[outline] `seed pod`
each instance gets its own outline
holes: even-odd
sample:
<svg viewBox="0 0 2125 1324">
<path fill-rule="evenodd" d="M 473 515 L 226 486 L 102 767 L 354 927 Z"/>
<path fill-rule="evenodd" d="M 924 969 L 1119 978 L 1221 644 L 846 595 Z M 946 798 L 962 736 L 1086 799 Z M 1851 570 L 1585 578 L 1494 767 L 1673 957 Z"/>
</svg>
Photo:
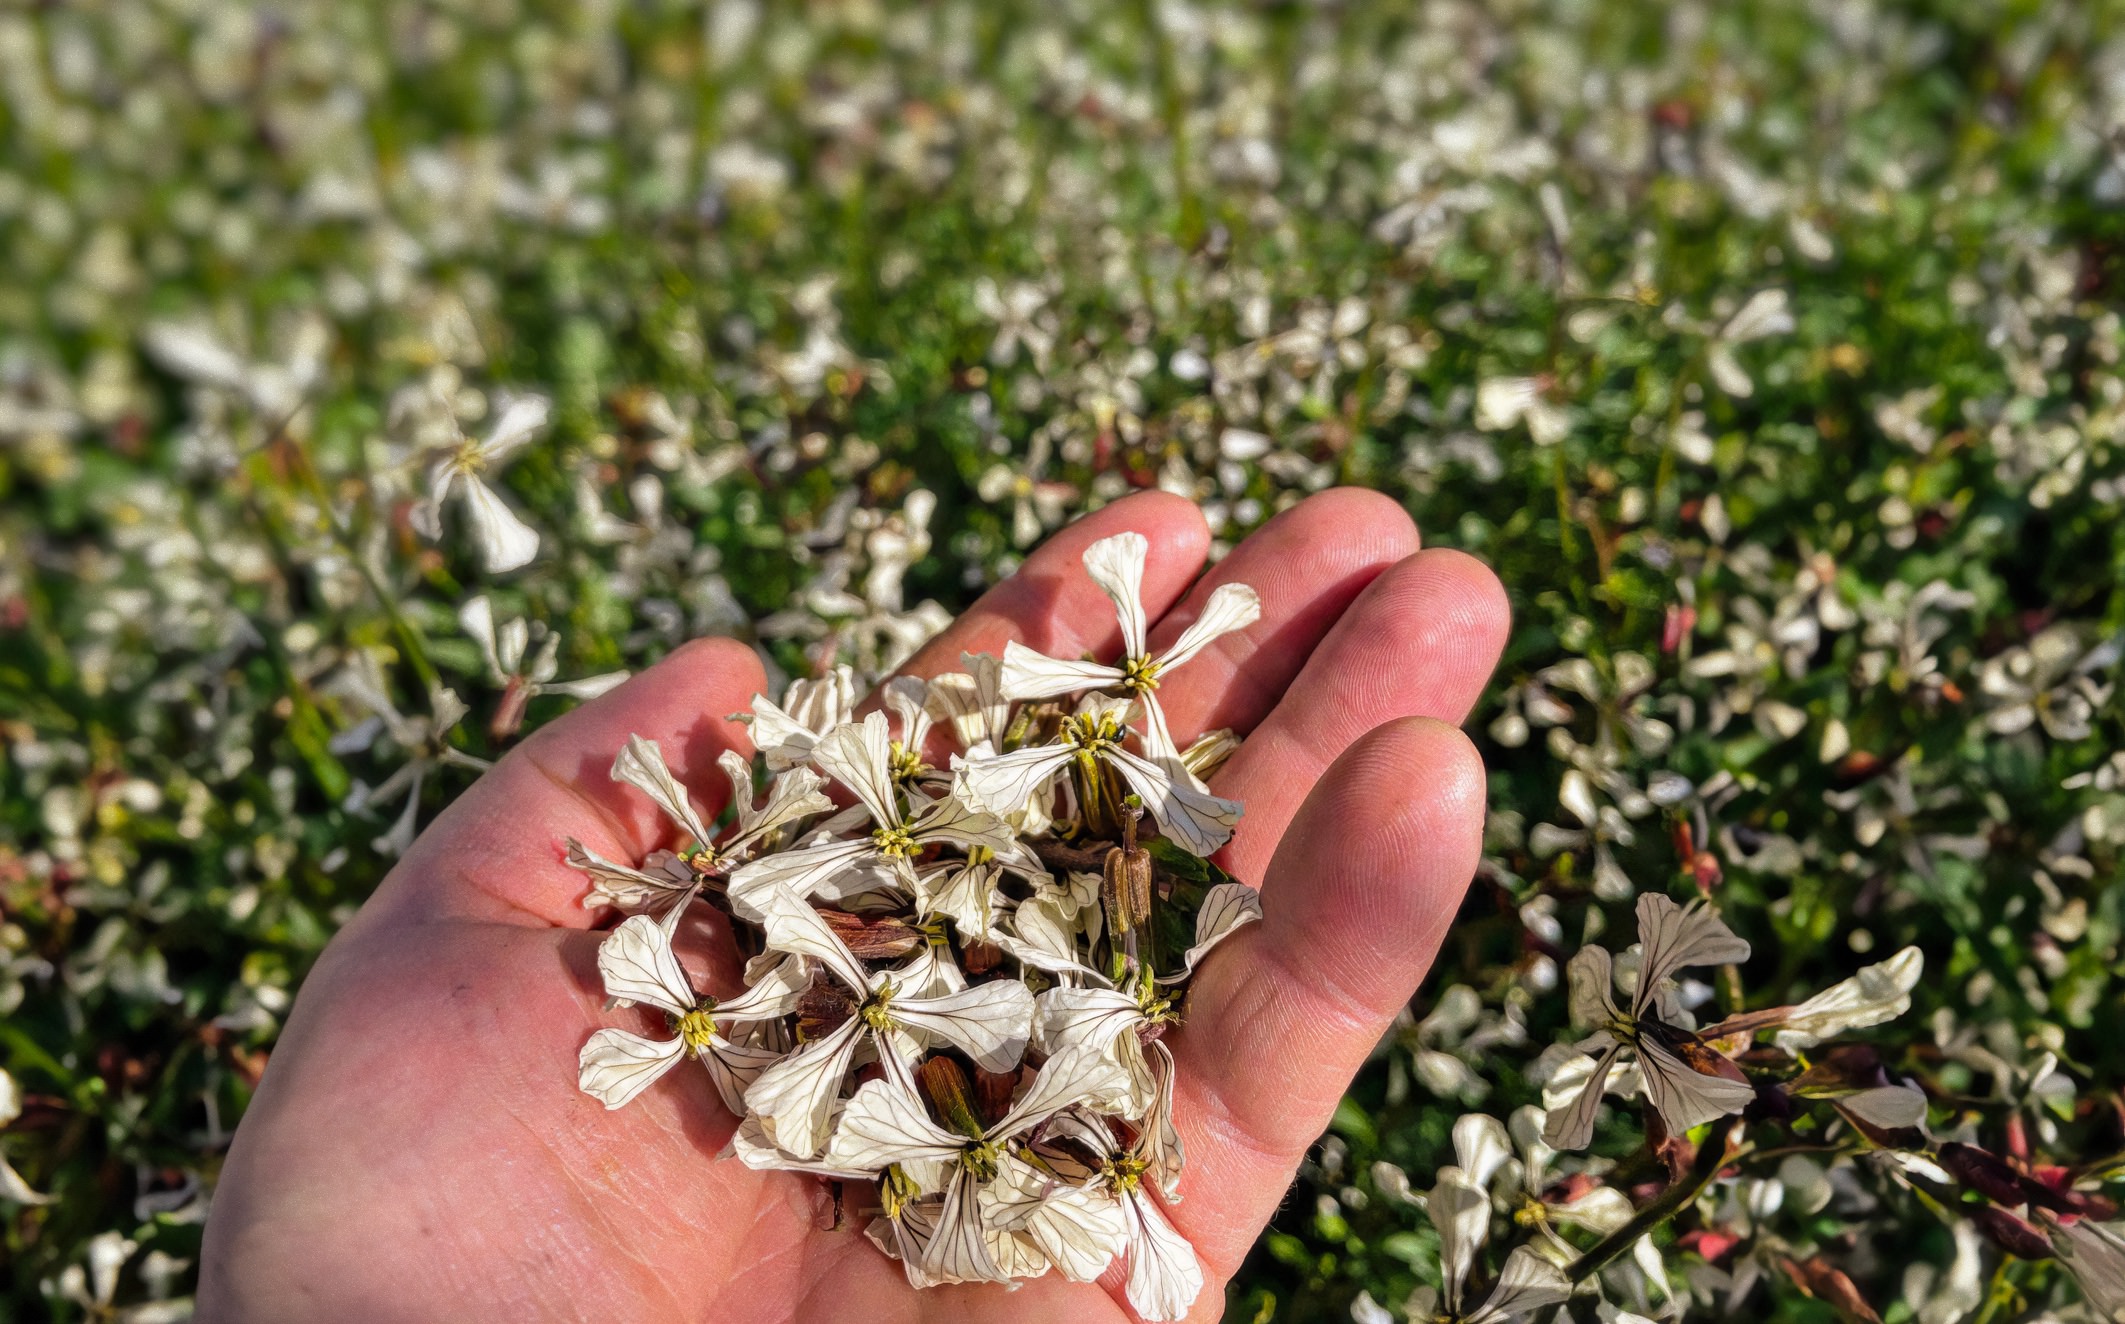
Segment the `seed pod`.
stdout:
<svg viewBox="0 0 2125 1324">
<path fill-rule="evenodd" d="M 1152 875 L 1150 853 L 1141 847 L 1130 849 L 1115 847 L 1108 851 L 1103 867 L 1102 898 L 1110 931 L 1118 936 L 1149 922 Z"/>
<path fill-rule="evenodd" d="M 859 959 L 872 960 L 903 956 L 913 951 L 927 939 L 919 929 L 901 919 L 889 917 L 871 920 L 836 910 L 820 910 L 819 915 Z"/>
<path fill-rule="evenodd" d="M 969 975 L 980 975 L 996 969 L 1002 963 L 1003 950 L 994 944 L 976 939 L 968 939 L 963 942 L 961 958 L 962 969 Z"/>
<path fill-rule="evenodd" d="M 2018 1217 L 1994 1206 L 1970 1206 L 1966 1212 L 1977 1229 L 1996 1245 L 2017 1258 L 2035 1260 L 2050 1258 L 2053 1252 L 2048 1239 L 2035 1227 Z"/>
<path fill-rule="evenodd" d="M 974 1075 L 974 1091 L 982 1122 L 986 1126 L 1002 1118 L 1009 1110 L 1019 1079 L 1019 1071 L 991 1072 L 976 1068 Z"/>
<path fill-rule="evenodd" d="M 1977 1147 L 1957 1142 L 1949 1142 L 1939 1147 L 1938 1156 L 1941 1165 L 1962 1185 L 2002 1204 L 2017 1205 L 2025 1202 L 2024 1185 L 2020 1174 L 2003 1159 Z"/>
<path fill-rule="evenodd" d="M 944 1124 L 960 1134 L 980 1140 L 984 1133 L 980 1114 L 965 1071 L 951 1057 L 931 1056 L 916 1072 L 918 1082 Z"/>
<path fill-rule="evenodd" d="M 800 1041 L 811 1041 L 831 1033 L 855 1014 L 856 1004 L 848 994 L 836 985 L 823 980 L 816 980 L 800 996 L 796 1007 L 797 1031 Z"/>
</svg>

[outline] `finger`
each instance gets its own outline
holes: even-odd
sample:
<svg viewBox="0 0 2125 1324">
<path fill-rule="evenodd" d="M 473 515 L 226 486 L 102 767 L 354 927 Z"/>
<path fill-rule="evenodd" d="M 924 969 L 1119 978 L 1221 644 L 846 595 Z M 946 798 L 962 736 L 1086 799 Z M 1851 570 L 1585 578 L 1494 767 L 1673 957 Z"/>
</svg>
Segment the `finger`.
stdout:
<svg viewBox="0 0 2125 1324">
<path fill-rule="evenodd" d="M 1116 501 L 1066 527 L 1034 551 L 1014 574 L 992 589 L 903 666 L 903 673 L 925 677 L 960 669 L 962 653 L 1002 654 L 1006 642 L 1015 639 L 1048 656 L 1074 659 L 1088 649 L 1109 660 L 1120 647 L 1121 634 L 1112 604 L 1086 574 L 1082 556 L 1093 542 L 1128 530 L 1143 534 L 1149 544 L 1142 591 L 1147 617 L 1156 621 L 1200 573 L 1209 545 L 1208 529 L 1195 503 L 1162 491 L 1147 491 Z"/>
<path fill-rule="evenodd" d="M 1282 512 L 1246 539 L 1196 584 L 1151 633 L 1154 654 L 1173 642 L 1200 614 L 1211 593 L 1225 583 L 1253 586 L 1261 600 L 1261 617 L 1248 628 L 1224 636 L 1172 673 L 1157 692 L 1170 727 L 1183 746 L 1201 732 L 1227 726 L 1244 735 L 1268 714 L 1331 627 L 1376 576 L 1419 549 L 1417 528 L 1398 502 L 1366 489 L 1346 488 L 1319 493 Z"/>
<path fill-rule="evenodd" d="M 1298 1161 L 1326 1126 L 1350 1080 L 1425 975 L 1479 861 L 1486 784 L 1480 759 L 1466 737 L 1449 725 L 1420 717 L 1385 725 L 1349 748 L 1314 790 L 1272 864 L 1263 920 L 1242 929 L 1210 956 L 1189 991 L 1182 1031 L 1176 1036 L 1177 1111 L 1188 1159 L 1183 1201 L 1171 1212 L 1210 1266 L 1231 1272 L 1281 1198 Z"/>
<path fill-rule="evenodd" d="M 1457 725 L 1465 720 L 1495 668 L 1509 629 L 1510 612 L 1503 588 L 1488 567 L 1463 553 L 1435 548 L 1408 558 L 1376 577 L 1314 651 L 1282 700 L 1216 775 L 1211 789 L 1245 805 L 1238 829 L 1219 861 L 1237 876 L 1258 882 L 1314 780 L 1360 736 L 1385 722 L 1416 715 Z"/>
<path fill-rule="evenodd" d="M 437 818 L 366 904 L 359 922 L 382 923 L 461 917 L 586 928 L 596 916 L 579 904 L 588 889 L 585 876 L 565 863 L 565 838 L 572 836 L 600 855 L 629 865 L 674 840 L 674 826 L 647 796 L 609 775 L 615 757 L 633 734 L 657 742 L 674 775 L 691 790 L 698 812 L 711 823 L 728 799 L 728 786 L 714 762 L 725 748 L 751 754 L 746 729 L 726 716 L 745 710 L 765 679 L 753 651 L 732 639 L 701 639 L 684 645 L 651 668 L 540 729 L 498 763 Z"/>
</svg>

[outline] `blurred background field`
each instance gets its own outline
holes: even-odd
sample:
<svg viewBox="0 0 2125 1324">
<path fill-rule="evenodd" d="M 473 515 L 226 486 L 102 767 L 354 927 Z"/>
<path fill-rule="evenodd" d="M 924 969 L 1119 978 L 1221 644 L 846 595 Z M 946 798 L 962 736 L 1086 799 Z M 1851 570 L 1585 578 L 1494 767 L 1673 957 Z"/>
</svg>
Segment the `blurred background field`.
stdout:
<svg viewBox="0 0 2125 1324">
<path fill-rule="evenodd" d="M 1150 485 L 1198 498 L 1224 546 L 1309 490 L 1362 483 L 1407 501 L 1427 536 L 1496 564 L 1518 615 L 1499 686 L 1472 723 L 1494 771 L 1488 860 L 1439 970 L 1357 1087 L 1231 1296 L 1232 1318 L 1378 1321 L 1439 1270 L 1417 1205 L 1464 1105 L 1503 1114 L 1537 1097 L 1525 1064 L 1563 1030 L 1558 964 L 1639 888 L 1710 886 L 1756 949 L 1748 1004 L 1792 1002 L 1908 942 L 1926 949 L 1929 975 L 1881 1053 L 1973 1128 L 2011 1124 L 2092 1164 L 2125 1148 L 2118 1016 L 2125 727 L 2114 695 L 2125 515 L 2125 41 L 2114 4 L 1848 0 L 929 4 L 482 0 L 85 0 L 0 8 L 0 969 L 1 1318 L 181 1320 L 219 1161 L 306 968 L 414 830 L 583 680 L 638 667 L 701 632 L 753 640 L 785 677 L 839 658 L 886 669 L 1072 514 Z M 1737 1183 L 1690 1223 L 1833 1259 L 1885 1320 L 2026 1319 L 2075 1297 L 2053 1265 L 2003 1260 L 1910 1201 L 1779 1203 Z M 1809 1322 L 1846 1313 L 1772 1258 L 1732 1306 L 1741 1264 L 1706 1238 L 1662 1236 L 1672 1288 L 1693 1311 Z M 429 517 L 435 465 L 528 396 L 551 400 L 550 421 Z"/>
</svg>

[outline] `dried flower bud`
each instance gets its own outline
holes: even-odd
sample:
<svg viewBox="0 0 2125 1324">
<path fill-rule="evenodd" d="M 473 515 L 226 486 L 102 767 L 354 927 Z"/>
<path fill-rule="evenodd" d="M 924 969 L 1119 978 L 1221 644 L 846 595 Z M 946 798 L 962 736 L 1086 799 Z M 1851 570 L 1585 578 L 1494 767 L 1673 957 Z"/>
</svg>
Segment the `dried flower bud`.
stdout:
<svg viewBox="0 0 2125 1324">
<path fill-rule="evenodd" d="M 933 1056 L 924 1062 L 916 1073 L 916 1079 L 935 1111 L 947 1126 L 963 1135 L 979 1139 L 984 1132 L 981 1112 L 965 1071 L 951 1057 Z"/>
<path fill-rule="evenodd" d="M 1150 915 L 1152 870 L 1150 855 L 1144 848 L 1114 847 L 1108 851 L 1103 868 L 1102 898 L 1110 931 L 1122 935 L 1149 922 Z"/>
</svg>

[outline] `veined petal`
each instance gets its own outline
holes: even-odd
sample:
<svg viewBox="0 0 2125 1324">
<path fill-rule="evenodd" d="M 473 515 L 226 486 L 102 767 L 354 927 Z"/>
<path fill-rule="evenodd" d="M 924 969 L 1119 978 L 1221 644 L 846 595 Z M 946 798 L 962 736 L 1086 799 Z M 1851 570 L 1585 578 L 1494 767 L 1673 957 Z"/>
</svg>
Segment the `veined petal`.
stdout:
<svg viewBox="0 0 2125 1324">
<path fill-rule="evenodd" d="M 605 858 L 589 850 L 573 837 L 566 840 L 566 857 L 569 865 L 589 875 L 593 884 L 580 903 L 587 909 L 609 906 L 628 911 L 653 911 L 675 902 L 695 891 L 698 882 L 682 863 L 674 870 L 637 869 Z"/>
<path fill-rule="evenodd" d="M 1150 1196 L 1139 1187 L 1123 1199 L 1128 1263 L 1125 1290 L 1131 1306 L 1145 1321 L 1171 1321 L 1183 1318 L 1203 1287 L 1203 1275 L 1190 1244 L 1173 1229 Z"/>
<path fill-rule="evenodd" d="M 759 1076 L 782 1059 L 784 1054 L 753 1046 L 734 1043 L 716 1034 L 698 1054 L 727 1109 L 736 1117 L 745 1117 L 744 1094 Z"/>
<path fill-rule="evenodd" d="M 1499 1168 L 1514 1155 L 1511 1141 L 1503 1124 L 1486 1114 L 1470 1113 L 1458 1118 L 1452 1130 L 1452 1138 L 1458 1167 L 1466 1174 L 1474 1185 L 1487 1190 Z"/>
<path fill-rule="evenodd" d="M 667 1041 L 652 1040 L 622 1030 L 607 1028 L 594 1032 L 579 1054 L 579 1089 L 600 1101 L 610 1111 L 624 1106 L 686 1056 L 685 1042 L 677 1037 Z"/>
<path fill-rule="evenodd" d="M 1009 1277 L 993 1256 L 978 1204 L 979 1186 L 962 1167 L 955 1167 L 939 1204 L 935 1232 L 925 1249 L 922 1270 L 936 1281 L 946 1283 L 1005 1281 Z"/>
<path fill-rule="evenodd" d="M 746 1091 L 744 1101 L 746 1111 L 760 1118 L 767 1140 L 796 1158 L 808 1160 L 818 1155 L 827 1142 L 832 1107 L 847 1076 L 856 1047 L 862 1039 L 865 1022 L 853 1016 L 829 1034 L 802 1047 L 763 1072 Z"/>
<path fill-rule="evenodd" d="M 1924 970 L 1923 952 L 1916 947 L 1907 947 L 1886 961 L 1863 968 L 1857 974 L 1813 996 L 1791 1010 L 1773 1037 L 1781 1048 L 1803 1049 L 1852 1029 L 1868 1027 L 1898 1017 L 1910 1008 L 1910 994 Z"/>
<path fill-rule="evenodd" d="M 1251 586 L 1228 582 L 1214 590 L 1198 617 L 1157 661 L 1163 671 L 1184 664 L 1210 643 L 1227 634 L 1244 629 L 1259 619 L 1262 610 L 1259 596 Z"/>
<path fill-rule="evenodd" d="M 1128 1075 L 1110 1054 L 1093 1045 L 1077 1045 L 1052 1055 L 1042 1067 L 1024 1093 L 988 1132 L 990 1140 L 1002 1141 L 1034 1129 L 1058 1111 L 1075 1104 L 1113 1097 L 1129 1088 Z"/>
<path fill-rule="evenodd" d="M 1206 858 L 1224 845 L 1231 836 L 1242 810 L 1239 804 L 1193 788 L 1147 760 L 1120 748 L 1109 748 L 1103 755 L 1119 770 L 1132 791 L 1141 797 L 1163 833 L 1192 854 Z"/>
<path fill-rule="evenodd" d="M 942 1128 L 931 1119 L 920 1099 L 902 1082 L 889 1078 L 869 1081 L 859 1087 L 844 1109 L 823 1157 L 826 1163 L 838 1168 L 875 1173 L 894 1163 L 923 1162 L 959 1163 L 972 1139 Z"/>
<path fill-rule="evenodd" d="M 713 1018 L 719 1022 L 740 1023 L 778 1018 L 794 1011 L 802 994 L 810 986 L 811 974 L 805 961 L 794 955 L 776 963 L 744 992 L 730 999 L 717 1001 L 712 1010 Z"/>
<path fill-rule="evenodd" d="M 916 842 L 924 845 L 946 842 L 962 847 L 986 846 L 997 850 L 1000 857 L 1004 848 L 1015 845 L 1015 836 L 1008 824 L 995 815 L 971 809 L 954 796 L 947 794 L 921 808 L 908 825 L 908 830 Z"/>
<path fill-rule="evenodd" d="M 1007 926 L 993 933 L 990 938 L 1021 963 L 1055 974 L 1066 974 L 1104 985 L 1112 983 L 1106 975 L 1082 962 L 1078 945 L 1079 923 L 1075 917 L 1065 913 L 1061 899 L 1052 895 L 1038 895 L 1023 901 L 1015 908 Z"/>
<path fill-rule="evenodd" d="M 820 734 L 764 696 L 754 696 L 751 707 L 751 735 L 755 746 L 765 757 L 769 770 L 777 772 L 792 768 L 808 760 Z"/>
<path fill-rule="evenodd" d="M 905 964 L 886 973 L 900 996 L 918 999 L 939 997 L 960 992 L 968 987 L 965 976 L 954 959 L 949 945 L 941 942 L 928 942 Z"/>
<path fill-rule="evenodd" d="M 900 745 L 919 755 L 925 748 L 932 723 L 927 707 L 929 684 L 921 678 L 903 675 L 890 680 L 883 688 L 883 702 L 901 721 Z"/>
<path fill-rule="evenodd" d="M 866 1226 L 865 1235 L 878 1249 L 890 1258 L 900 1260 L 910 1286 L 919 1290 L 940 1285 L 923 1267 L 930 1243 L 934 1240 L 941 1201 L 932 1199 L 911 1203 L 902 1208 L 898 1218 L 876 1217 Z"/>
<path fill-rule="evenodd" d="M 1536 1311 L 1565 1302 L 1571 1296 L 1571 1283 L 1562 1270 L 1523 1245 L 1509 1256 L 1498 1282 L 1481 1307 L 1467 1317 L 1467 1324 L 1506 1324 L 1528 1318 Z"/>
<path fill-rule="evenodd" d="M 862 964 L 812 907 L 786 887 L 768 889 L 761 897 L 762 924 L 768 949 L 809 957 L 819 961 L 857 995 L 864 996 L 870 992 L 872 981 Z"/>
<path fill-rule="evenodd" d="M 464 501 L 472 533 L 481 550 L 484 569 L 491 574 L 501 574 L 521 568 L 536 558 L 540 541 L 539 533 L 520 519 L 478 475 L 467 473 L 461 476 Z"/>
<path fill-rule="evenodd" d="M 611 767 L 611 778 L 635 787 L 647 795 L 699 845 L 706 846 L 712 841 L 712 834 L 694 808 L 687 790 L 670 771 L 656 742 L 632 735 Z"/>
<path fill-rule="evenodd" d="M 1083 560 L 1088 575 L 1114 603 L 1124 642 L 1124 657 L 1143 658 L 1147 653 L 1147 621 L 1141 598 L 1141 584 L 1148 552 L 1148 540 L 1140 533 L 1126 531 L 1098 541 L 1086 549 Z"/>
<path fill-rule="evenodd" d="M 984 1071 L 1005 1072 L 1018 1065 L 1029 1038 L 1035 1007 L 1033 995 L 1021 981 L 1005 979 L 971 987 L 957 993 L 935 998 L 895 998 L 888 1009 L 892 1020 L 907 1027 L 940 1038 L 964 1050 Z"/>
<path fill-rule="evenodd" d="M 1604 1035 L 1599 1037 L 1607 1040 L 1579 1094 L 1569 1103 L 1550 1111 L 1543 1132 L 1544 1143 L 1559 1151 L 1583 1149 L 1590 1141 L 1608 1076 L 1621 1050 L 1613 1040 Z"/>
<path fill-rule="evenodd" d="M 726 893 L 738 918 L 761 923 L 765 898 L 777 891 L 786 891 L 798 899 L 819 894 L 841 876 L 879 857 L 875 844 L 868 837 L 842 841 L 827 840 L 804 848 L 765 855 L 737 867 L 729 876 Z"/>
<path fill-rule="evenodd" d="M 1025 747 L 1009 753 L 956 761 L 956 784 L 963 798 L 970 804 L 991 814 L 1005 816 L 1020 813 L 1038 792 L 1071 764 L 1076 747 L 1063 743 Z"/>
<path fill-rule="evenodd" d="M 1055 659 L 1039 653 L 1014 640 L 1006 643 L 1001 675 L 1002 693 L 1011 701 L 1046 699 L 1088 689 L 1104 688 L 1120 684 L 1125 676 L 1119 667 L 1089 662 Z"/>
<path fill-rule="evenodd" d="M 1613 970 L 1611 954 L 1604 948 L 1590 945 L 1583 948 L 1570 959 L 1566 968 L 1571 1023 L 1583 1028 L 1604 1026 L 1620 1018 L 1622 1014 L 1613 1001 Z"/>
<path fill-rule="evenodd" d="M 775 1145 L 758 1117 L 740 1110 L 741 1123 L 733 1134 L 724 1154 L 736 1157 L 750 1169 L 766 1171 L 788 1171 L 838 1180 L 868 1181 L 873 1174 L 862 1171 L 837 1169 L 821 1160 L 798 1159 Z"/>
<path fill-rule="evenodd" d="M 1119 1200 L 1101 1187 L 1065 1184 L 1008 1155 L 998 1177 L 982 1192 L 983 1215 L 993 1228 L 1024 1231 L 1070 1282 L 1096 1281 L 1127 1242 L 1128 1225 Z"/>
<path fill-rule="evenodd" d="M 1073 989 L 1059 988 L 1044 991 L 1037 999 L 1033 1044 L 1046 1054 L 1056 1054 L 1077 1043 L 1112 1052 L 1116 1039 L 1125 1033 L 1132 1037 L 1145 1018 L 1134 996 L 1109 988 Z"/>
<path fill-rule="evenodd" d="M 941 915 L 950 918 L 963 939 L 988 939 L 996 921 L 998 895 L 996 887 L 1000 871 L 992 861 L 969 865 L 955 861 L 918 876 L 916 893 L 918 908 L 926 915 Z"/>
<path fill-rule="evenodd" d="M 902 821 L 891 765 L 891 739 L 885 714 L 873 712 L 860 723 L 846 723 L 822 735 L 812 750 L 812 761 L 822 771 L 843 784 L 866 806 L 874 822 L 881 826 L 898 826 Z"/>
<path fill-rule="evenodd" d="M 1155 1182 L 1168 1205 L 1180 1202 L 1179 1181 L 1184 1167 L 1184 1147 L 1174 1119 L 1175 1062 L 1170 1048 L 1162 1041 L 1155 1040 L 1143 1045 L 1142 1052 L 1151 1080 L 1147 1107 L 1138 1125 L 1137 1153 L 1146 1163 L 1145 1177 Z"/>
<path fill-rule="evenodd" d="M 1153 693 L 1145 692 L 1140 697 L 1139 707 L 1145 724 L 1139 738 L 1145 757 L 1177 782 L 1199 791 L 1206 791 L 1182 759 L 1162 708 Z"/>
<path fill-rule="evenodd" d="M 1632 1001 L 1633 1016 L 1643 1016 L 1664 983 L 1680 969 L 1691 966 L 1732 964 L 1748 960 L 1750 945 L 1736 935 L 1702 901 L 1683 908 L 1664 895 L 1649 892 L 1641 894 L 1636 905 L 1641 953 L 1638 978 Z"/>
<path fill-rule="evenodd" d="M 1259 920 L 1263 914 L 1259 892 L 1245 883 L 1233 882 L 1214 885 L 1205 895 L 1196 917 L 1195 942 L 1184 954 L 1182 971 L 1177 975 L 1159 979 L 1160 984 L 1178 983 L 1191 977 L 1199 963 L 1221 942 L 1246 924 Z"/>
<path fill-rule="evenodd" d="M 1458 1309 L 1469 1273 L 1488 1237 L 1492 1207 L 1488 1193 L 1459 1168 L 1452 1166 L 1441 1169 L 1427 1201 L 1427 1211 L 1440 1239 L 1439 1252 L 1445 1303 L 1450 1312 Z"/>
<path fill-rule="evenodd" d="M 671 934 L 665 924 L 644 914 L 628 917 L 599 944 L 598 965 L 607 993 L 623 1005 L 645 1003 L 674 1015 L 684 1015 L 701 1001 L 671 948 Z"/>
<path fill-rule="evenodd" d="M 1693 1128 L 1720 1117 L 1737 1113 L 1754 1101 L 1756 1092 L 1749 1084 L 1723 1076 L 1706 1075 L 1691 1068 L 1682 1059 L 1650 1037 L 1642 1037 L 1636 1046 L 1648 1100 L 1661 1116 L 1671 1134 L 1679 1136 Z"/>
<path fill-rule="evenodd" d="M 1001 661 L 992 654 L 961 654 L 964 671 L 931 677 L 926 704 L 933 717 L 950 725 L 960 749 L 971 750 L 982 743 L 997 748 L 1007 732 L 1011 703 L 1003 695 Z"/>
</svg>

